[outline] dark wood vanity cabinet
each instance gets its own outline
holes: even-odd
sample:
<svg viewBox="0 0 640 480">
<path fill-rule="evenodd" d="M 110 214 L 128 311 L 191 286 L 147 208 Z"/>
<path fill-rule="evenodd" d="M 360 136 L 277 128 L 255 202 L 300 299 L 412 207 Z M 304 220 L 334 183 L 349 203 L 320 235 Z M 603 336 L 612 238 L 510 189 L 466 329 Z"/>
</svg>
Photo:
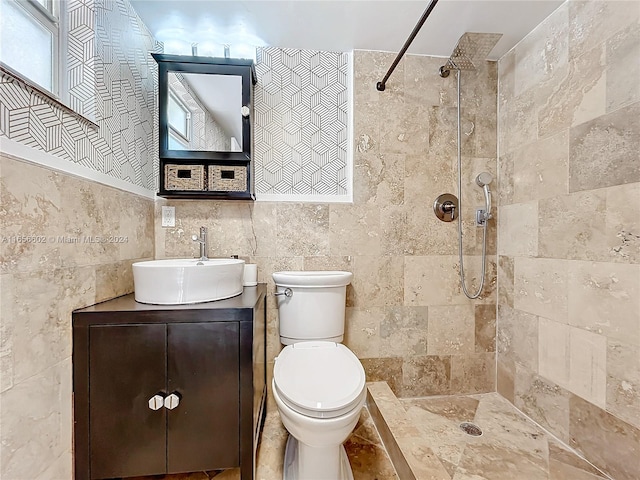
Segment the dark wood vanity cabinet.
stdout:
<svg viewBox="0 0 640 480">
<path fill-rule="evenodd" d="M 73 336 L 75 479 L 98 479 L 199 471 L 241 467 L 242 480 L 253 479 L 255 451 L 265 406 L 265 288 L 261 285 L 246 288 L 241 296 L 222 301 L 182 306 L 159 306 L 139 304 L 129 295 L 73 312 Z"/>
</svg>

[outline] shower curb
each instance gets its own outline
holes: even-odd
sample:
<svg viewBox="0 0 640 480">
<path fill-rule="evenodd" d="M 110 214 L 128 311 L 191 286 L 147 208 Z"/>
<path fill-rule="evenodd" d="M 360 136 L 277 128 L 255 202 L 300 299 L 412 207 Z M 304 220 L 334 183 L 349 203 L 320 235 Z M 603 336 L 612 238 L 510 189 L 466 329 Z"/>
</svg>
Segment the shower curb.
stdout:
<svg viewBox="0 0 640 480">
<path fill-rule="evenodd" d="M 420 441 L 420 433 L 407 417 L 405 408 L 390 388 L 386 382 L 372 382 L 367 384 L 367 407 L 399 479 L 406 480 L 448 480 L 452 478 L 441 462 L 432 450 Z"/>
</svg>

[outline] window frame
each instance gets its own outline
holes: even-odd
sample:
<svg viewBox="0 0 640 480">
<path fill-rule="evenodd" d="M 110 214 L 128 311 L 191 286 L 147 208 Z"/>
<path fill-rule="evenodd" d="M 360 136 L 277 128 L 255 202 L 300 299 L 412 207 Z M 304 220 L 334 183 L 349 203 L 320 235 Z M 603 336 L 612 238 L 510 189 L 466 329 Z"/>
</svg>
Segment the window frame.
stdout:
<svg viewBox="0 0 640 480">
<path fill-rule="evenodd" d="M 184 101 L 179 96 L 175 90 L 169 87 L 168 103 L 170 104 L 172 100 L 186 113 L 186 135 L 183 135 L 181 131 L 180 131 L 172 125 L 167 117 L 167 122 L 169 130 L 169 134 L 174 136 L 179 143 L 184 144 L 185 147 L 188 147 L 191 141 L 192 133 L 192 113 Z"/>
<path fill-rule="evenodd" d="M 66 10 L 66 1 L 43 0 L 45 5 L 36 0 L 1 0 L 6 3 L 10 2 L 25 13 L 28 19 L 51 34 L 51 49 L 50 53 L 51 67 L 51 87 L 49 88 L 38 83 L 20 71 L 7 64 L 0 62 L 3 67 L 19 79 L 45 93 L 55 99 L 61 101 L 67 84 L 66 79 L 66 51 L 67 47 L 65 14 Z"/>
</svg>

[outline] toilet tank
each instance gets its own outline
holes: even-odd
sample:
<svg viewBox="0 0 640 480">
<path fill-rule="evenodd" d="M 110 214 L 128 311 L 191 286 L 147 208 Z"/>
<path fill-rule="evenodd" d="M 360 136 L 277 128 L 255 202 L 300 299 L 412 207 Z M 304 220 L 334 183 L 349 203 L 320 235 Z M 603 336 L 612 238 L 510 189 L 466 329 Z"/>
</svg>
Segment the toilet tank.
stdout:
<svg viewBox="0 0 640 480">
<path fill-rule="evenodd" d="M 351 281 L 352 273 L 343 271 L 283 271 L 273 273 L 273 278 L 276 285 L 280 338 L 282 344 L 287 345 L 303 341 L 323 340 L 338 342 L 343 340 L 345 324 L 346 287 Z"/>
</svg>

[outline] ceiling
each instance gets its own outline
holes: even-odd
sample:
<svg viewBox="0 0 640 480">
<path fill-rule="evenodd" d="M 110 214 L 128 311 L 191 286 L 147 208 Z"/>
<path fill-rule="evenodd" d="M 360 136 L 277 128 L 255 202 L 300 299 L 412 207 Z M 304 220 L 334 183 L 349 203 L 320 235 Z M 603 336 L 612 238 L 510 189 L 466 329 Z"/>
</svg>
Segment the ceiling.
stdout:
<svg viewBox="0 0 640 480">
<path fill-rule="evenodd" d="M 359 49 L 398 52 L 430 2 L 426 0 L 249 0 L 218 1 L 214 0 L 131 0 L 132 5 L 157 40 L 165 43 L 165 53 L 191 54 L 191 43 L 198 43 L 198 55 L 223 56 L 223 44 L 230 44 L 230 57 L 253 58 L 256 46 L 262 46 L 344 52 Z M 440 0 L 409 49 L 409 53 L 449 57 L 463 32 L 482 32 L 503 33 L 502 37 L 488 58 L 497 59 L 507 52 L 561 4 L 562 0 Z"/>
</svg>

